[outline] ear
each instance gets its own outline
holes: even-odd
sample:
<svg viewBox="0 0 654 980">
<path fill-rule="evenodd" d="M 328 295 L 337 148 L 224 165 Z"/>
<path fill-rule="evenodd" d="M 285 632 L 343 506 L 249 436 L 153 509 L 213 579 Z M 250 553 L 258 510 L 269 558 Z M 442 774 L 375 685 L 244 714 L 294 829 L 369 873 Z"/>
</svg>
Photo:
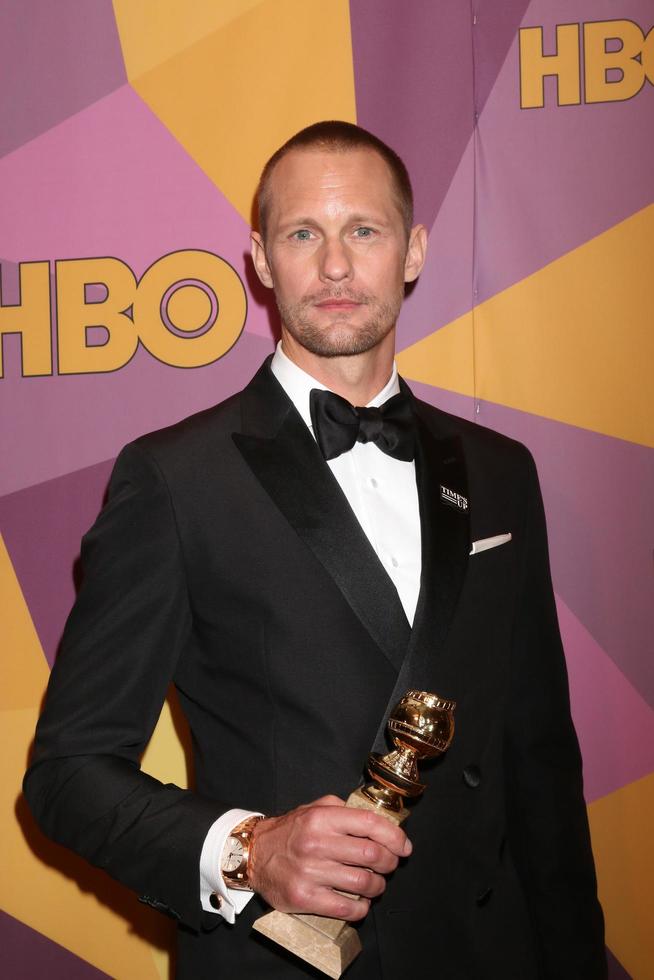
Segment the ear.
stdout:
<svg viewBox="0 0 654 980">
<path fill-rule="evenodd" d="M 404 282 L 411 282 L 417 279 L 425 263 L 427 246 L 427 232 L 424 225 L 416 225 L 411 230 L 405 259 L 404 278 Z"/>
<path fill-rule="evenodd" d="M 263 239 L 258 232 L 251 231 L 251 254 L 256 273 L 263 285 L 269 288 L 273 288 L 273 280 L 271 271 L 267 261 Z"/>
</svg>

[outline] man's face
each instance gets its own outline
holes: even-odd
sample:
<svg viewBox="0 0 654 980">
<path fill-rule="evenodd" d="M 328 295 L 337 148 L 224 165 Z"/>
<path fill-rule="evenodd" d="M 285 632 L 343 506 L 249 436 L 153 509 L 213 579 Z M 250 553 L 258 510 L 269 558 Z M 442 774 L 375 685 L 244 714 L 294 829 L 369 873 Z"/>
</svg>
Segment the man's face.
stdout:
<svg viewBox="0 0 654 980">
<path fill-rule="evenodd" d="M 253 235 L 253 260 L 262 283 L 273 288 L 282 321 L 282 334 L 319 358 L 361 354 L 383 343 L 394 343 L 393 333 L 404 295 L 404 283 L 417 277 L 424 261 L 425 231 L 420 225 L 412 230 L 408 243 L 389 168 L 380 155 L 366 148 L 342 152 L 313 149 L 291 150 L 276 166 L 270 179 L 267 233 L 265 246 L 258 235 Z"/>
</svg>

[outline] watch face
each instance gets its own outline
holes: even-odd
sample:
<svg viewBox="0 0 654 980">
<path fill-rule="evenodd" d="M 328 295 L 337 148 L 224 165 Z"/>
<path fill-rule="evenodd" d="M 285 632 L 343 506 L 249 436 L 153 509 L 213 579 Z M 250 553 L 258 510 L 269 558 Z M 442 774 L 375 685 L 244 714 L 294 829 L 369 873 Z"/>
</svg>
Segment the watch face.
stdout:
<svg viewBox="0 0 654 980">
<path fill-rule="evenodd" d="M 225 872 L 233 872 L 241 865 L 244 855 L 243 843 L 236 837 L 230 836 L 227 840 L 223 854 L 222 861 L 222 870 Z"/>
</svg>

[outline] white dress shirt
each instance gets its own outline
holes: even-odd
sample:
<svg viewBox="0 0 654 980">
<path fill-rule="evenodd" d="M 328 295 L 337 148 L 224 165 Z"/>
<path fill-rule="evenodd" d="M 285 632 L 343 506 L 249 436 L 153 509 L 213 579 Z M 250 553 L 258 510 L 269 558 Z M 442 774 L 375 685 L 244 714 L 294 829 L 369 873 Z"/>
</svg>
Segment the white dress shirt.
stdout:
<svg viewBox="0 0 654 980">
<path fill-rule="evenodd" d="M 357 443 L 349 451 L 327 462 L 344 493 L 362 528 L 396 588 L 409 623 L 413 624 L 419 591 L 421 568 L 421 538 L 419 509 L 414 462 L 398 460 L 384 453 L 373 443 Z M 200 860 L 202 906 L 205 910 L 217 912 L 232 924 L 253 893 L 226 888 L 220 872 L 220 860 L 225 843 L 231 830 L 253 812 L 233 809 L 226 812 L 211 826 L 204 843 Z M 325 387 L 300 368 L 284 354 L 279 342 L 270 368 L 313 435 L 310 411 L 310 389 Z M 368 407 L 378 407 L 400 391 L 395 364 L 390 378 L 381 391 L 368 403 Z M 212 893 L 219 898 L 221 906 L 217 909 L 209 903 Z"/>
</svg>

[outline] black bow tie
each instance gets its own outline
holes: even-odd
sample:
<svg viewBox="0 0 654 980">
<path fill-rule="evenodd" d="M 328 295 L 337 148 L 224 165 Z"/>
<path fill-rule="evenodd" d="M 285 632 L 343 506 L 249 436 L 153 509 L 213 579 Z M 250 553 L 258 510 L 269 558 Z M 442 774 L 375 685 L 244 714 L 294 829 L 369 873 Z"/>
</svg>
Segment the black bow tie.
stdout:
<svg viewBox="0 0 654 980">
<path fill-rule="evenodd" d="M 325 460 L 332 459 L 351 449 L 357 441 L 365 443 L 374 442 L 381 451 L 397 459 L 409 461 L 415 457 L 415 437 L 414 420 L 409 398 L 403 392 L 393 396 L 380 407 L 354 407 L 345 399 L 330 391 L 312 389 L 310 393 L 310 410 L 314 434 Z"/>
</svg>

